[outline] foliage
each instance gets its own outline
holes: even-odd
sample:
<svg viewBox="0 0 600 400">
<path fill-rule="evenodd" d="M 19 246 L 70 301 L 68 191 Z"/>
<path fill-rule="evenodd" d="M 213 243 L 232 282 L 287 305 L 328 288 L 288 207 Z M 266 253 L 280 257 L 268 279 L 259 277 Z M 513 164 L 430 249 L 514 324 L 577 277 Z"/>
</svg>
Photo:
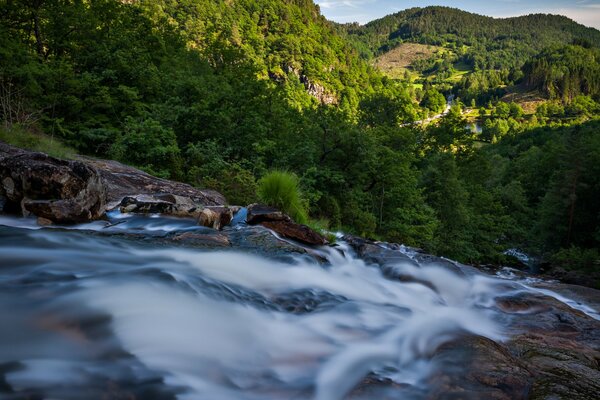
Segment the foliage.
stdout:
<svg viewBox="0 0 600 400">
<path fill-rule="evenodd" d="M 259 180 L 257 193 L 261 201 L 269 205 L 280 209 L 291 216 L 297 223 L 306 223 L 308 219 L 305 205 L 299 187 L 300 183 L 298 178 L 295 174 L 283 171 L 271 171 L 265 175 Z"/>
<path fill-rule="evenodd" d="M 552 261 L 553 263 L 568 270 L 580 270 L 595 271 L 600 265 L 600 253 L 598 249 L 583 249 L 573 246 L 566 249 L 562 249 L 552 256 Z"/>
<path fill-rule="evenodd" d="M 541 51 L 544 47 L 569 44 L 575 41 L 596 44 L 600 43 L 600 31 L 582 26 L 563 16 L 539 14 L 532 14 L 520 17 L 497 19 L 470 13 L 453 8 L 435 6 L 422 8 L 411 8 L 370 22 L 363 26 L 353 24 L 339 25 L 338 30 L 349 36 L 352 44 L 361 43 L 357 48 L 370 50 L 360 52 L 369 55 L 387 51 L 404 41 L 435 45 L 443 45 L 457 50 L 464 61 L 476 70 L 502 70 L 519 69 L 528 59 Z"/>
<path fill-rule="evenodd" d="M 600 50 L 596 48 L 587 48 L 571 45 L 562 47 L 546 49 L 526 64 L 523 68 L 525 76 L 525 83 L 530 87 L 544 92 L 551 98 L 563 99 L 568 102 L 581 95 L 588 95 L 597 98 L 600 94 Z"/>
</svg>

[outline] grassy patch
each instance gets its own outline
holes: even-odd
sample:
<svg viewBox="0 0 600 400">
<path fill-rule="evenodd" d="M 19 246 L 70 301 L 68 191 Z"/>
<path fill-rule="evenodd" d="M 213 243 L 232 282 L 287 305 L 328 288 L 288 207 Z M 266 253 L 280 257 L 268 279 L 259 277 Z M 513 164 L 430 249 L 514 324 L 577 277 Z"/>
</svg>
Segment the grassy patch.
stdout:
<svg viewBox="0 0 600 400">
<path fill-rule="evenodd" d="M 17 147 L 39 152 L 46 153 L 54 157 L 65 159 L 72 159 L 76 154 L 75 150 L 65 145 L 57 139 L 43 134 L 34 133 L 19 127 L 14 127 L 10 128 L 0 127 L 0 140 Z"/>
</svg>

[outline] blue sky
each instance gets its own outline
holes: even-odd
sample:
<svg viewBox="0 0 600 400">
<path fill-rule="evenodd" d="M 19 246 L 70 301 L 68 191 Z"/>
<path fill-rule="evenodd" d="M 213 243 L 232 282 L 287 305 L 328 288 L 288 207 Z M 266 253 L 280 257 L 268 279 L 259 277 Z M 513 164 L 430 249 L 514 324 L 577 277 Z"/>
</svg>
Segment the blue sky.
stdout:
<svg viewBox="0 0 600 400">
<path fill-rule="evenodd" d="M 566 15 L 582 24 L 600 29 L 600 0 L 463 0 L 451 1 L 439 0 L 435 1 L 417 0 L 314 0 L 320 5 L 322 13 L 329 19 L 338 22 L 354 22 L 365 23 L 369 21 L 407 8 L 434 5 L 449 6 L 480 14 L 496 17 L 507 17 L 535 13 L 546 13 Z"/>
</svg>

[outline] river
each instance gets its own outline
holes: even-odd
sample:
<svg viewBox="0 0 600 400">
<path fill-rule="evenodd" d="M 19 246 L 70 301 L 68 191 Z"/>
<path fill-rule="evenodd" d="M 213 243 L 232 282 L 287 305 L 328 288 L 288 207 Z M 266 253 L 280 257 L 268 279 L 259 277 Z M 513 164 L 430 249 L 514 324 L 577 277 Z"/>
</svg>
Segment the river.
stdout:
<svg viewBox="0 0 600 400">
<path fill-rule="evenodd" d="M 455 271 L 433 261 L 419 261 L 411 251 L 401 248 L 406 261 L 393 263 L 385 270 L 361 260 L 341 238 L 336 246 L 314 249 L 312 256 L 274 253 L 252 245 L 215 250 L 187 246 L 170 239 L 181 233 L 213 234 L 187 220 L 111 213 L 108 220 L 68 228 L 39 228 L 33 220 L 0 216 L 0 398 L 91 399 L 133 398 L 148 399 L 288 399 L 399 398 L 418 399 L 430 397 L 431 384 L 427 378 L 442 366 L 431 356 L 444 344 L 466 334 L 480 336 L 501 343 L 513 334 L 507 322 L 520 316 L 504 313 L 495 302 L 496 297 L 536 292 L 529 281 L 483 274 L 455 263 Z M 598 319 L 595 310 L 547 290 L 547 294 Z M 247 243 L 244 223 L 229 228 L 229 235 Z M 380 383 L 358 392 L 355 387 L 369 380 Z"/>
</svg>

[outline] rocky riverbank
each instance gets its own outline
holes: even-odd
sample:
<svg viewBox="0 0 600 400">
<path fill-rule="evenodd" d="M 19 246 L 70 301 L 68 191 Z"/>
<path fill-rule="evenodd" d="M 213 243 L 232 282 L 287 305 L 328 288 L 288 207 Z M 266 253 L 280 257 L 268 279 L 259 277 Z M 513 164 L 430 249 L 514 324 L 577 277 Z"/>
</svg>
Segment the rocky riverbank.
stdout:
<svg viewBox="0 0 600 400">
<path fill-rule="evenodd" d="M 201 190 L 185 184 L 155 177 L 135 168 L 113 161 L 80 157 L 74 161 L 59 160 L 42 153 L 31 152 L 0 142 L 0 211 L 17 215 L 37 217 L 40 224 L 46 225 L 54 223 L 63 224 L 88 222 L 104 218 L 106 212 L 117 208 L 126 213 L 156 214 L 195 219 L 199 225 L 219 229 L 229 224 L 242 207 L 229 205 L 224 196 L 214 190 Z M 264 205 L 255 204 L 248 206 L 247 222 L 251 225 L 261 224 L 278 233 L 283 237 L 311 245 L 322 245 L 328 243 L 324 237 L 307 226 L 295 223 L 290 217 Z"/>
</svg>

